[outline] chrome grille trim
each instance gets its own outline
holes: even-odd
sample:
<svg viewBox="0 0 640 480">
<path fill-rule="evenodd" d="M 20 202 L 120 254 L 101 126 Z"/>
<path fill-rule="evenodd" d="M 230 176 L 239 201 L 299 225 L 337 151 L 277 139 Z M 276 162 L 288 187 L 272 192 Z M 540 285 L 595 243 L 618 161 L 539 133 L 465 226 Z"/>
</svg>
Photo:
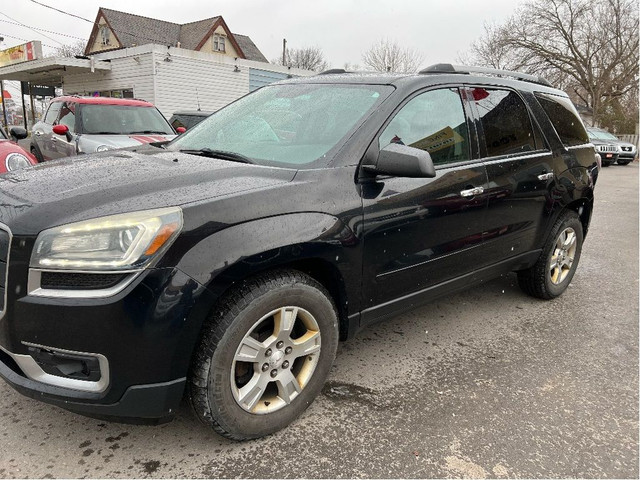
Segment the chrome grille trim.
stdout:
<svg viewBox="0 0 640 480">
<path fill-rule="evenodd" d="M 598 148 L 598 151 L 605 152 L 609 152 L 614 153 L 618 151 L 618 149 L 616 146 L 606 145 L 600 145 L 596 148 Z"/>
<path fill-rule="evenodd" d="M 8 278 L 9 264 L 11 254 L 12 234 L 10 229 L 4 224 L 0 223 L 0 229 L 8 235 L 7 253 L 5 261 L 0 261 L 0 274 L 4 279 L 4 285 L 2 297 L 0 299 L 0 320 L 4 317 L 6 309 L 7 303 Z M 6 260 L 6 265 L 2 265 Z"/>
</svg>

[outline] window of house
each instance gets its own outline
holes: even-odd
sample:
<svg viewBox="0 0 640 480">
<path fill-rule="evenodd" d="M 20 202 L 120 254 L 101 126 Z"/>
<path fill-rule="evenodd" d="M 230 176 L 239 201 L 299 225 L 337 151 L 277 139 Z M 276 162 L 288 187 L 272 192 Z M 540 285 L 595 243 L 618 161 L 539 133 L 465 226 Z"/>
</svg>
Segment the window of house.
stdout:
<svg viewBox="0 0 640 480">
<path fill-rule="evenodd" d="M 535 136 L 528 110 L 522 100 L 515 92 L 507 90 L 487 88 L 474 88 L 471 92 L 479 113 L 484 134 L 488 157 L 516 154 L 536 150 Z"/>
<path fill-rule="evenodd" d="M 213 37 L 213 50 L 219 52 L 225 52 L 225 44 L 226 40 L 224 35 L 218 34 L 214 34 Z"/>
<path fill-rule="evenodd" d="M 408 102 L 396 115 L 379 137 L 379 147 L 383 148 L 389 144 L 394 143 L 401 144 L 427 151 L 431 156 L 434 164 L 439 164 L 463 161 L 470 159 L 469 148 L 469 134 L 461 98 L 457 87 L 429 91 L 419 95 Z"/>
<path fill-rule="evenodd" d="M 100 26 L 100 28 L 101 42 L 103 46 L 107 46 L 110 45 L 110 31 L 109 27 L 105 24 L 104 24 Z"/>
</svg>

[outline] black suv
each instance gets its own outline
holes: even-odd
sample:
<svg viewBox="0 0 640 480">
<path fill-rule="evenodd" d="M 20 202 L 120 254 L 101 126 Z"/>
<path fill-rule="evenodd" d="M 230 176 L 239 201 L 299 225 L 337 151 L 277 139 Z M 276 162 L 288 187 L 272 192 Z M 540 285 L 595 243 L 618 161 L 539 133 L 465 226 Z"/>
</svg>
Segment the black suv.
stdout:
<svg viewBox="0 0 640 480">
<path fill-rule="evenodd" d="M 0 375 L 22 394 L 83 414 L 122 421 L 157 422 L 171 418 L 185 391 L 198 417 L 221 434 L 236 440 L 262 436 L 284 427 L 304 411 L 323 387 L 339 342 L 370 324 L 507 272 L 516 271 L 524 292 L 547 300 L 564 293 L 575 272 L 591 216 L 598 169 L 594 150 L 569 98 L 540 78 L 513 73 L 440 64 L 413 75 L 331 73 L 269 85 L 229 105 L 168 144 L 64 159 L 8 174 L 0 178 Z"/>
</svg>

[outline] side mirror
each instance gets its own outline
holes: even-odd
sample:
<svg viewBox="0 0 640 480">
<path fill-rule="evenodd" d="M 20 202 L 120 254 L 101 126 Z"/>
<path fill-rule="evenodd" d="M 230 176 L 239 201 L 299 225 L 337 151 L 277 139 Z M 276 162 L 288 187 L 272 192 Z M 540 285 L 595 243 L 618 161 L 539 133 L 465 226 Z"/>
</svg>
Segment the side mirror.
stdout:
<svg viewBox="0 0 640 480">
<path fill-rule="evenodd" d="M 64 135 L 69 143 L 72 139 L 72 136 L 67 125 L 64 125 L 61 124 L 53 126 L 53 133 L 57 134 L 58 135 Z"/>
<path fill-rule="evenodd" d="M 58 135 L 66 135 L 66 134 L 69 130 L 67 126 L 59 124 L 60 125 L 57 125 L 53 126 L 53 132 Z"/>
<path fill-rule="evenodd" d="M 400 177 L 425 178 L 432 178 L 436 176 L 434 165 L 430 155 L 427 151 L 422 150 L 404 145 L 392 143 L 383 148 L 380 152 L 376 166 L 369 166 L 364 168 L 377 174 L 389 175 Z"/>
<path fill-rule="evenodd" d="M 185 127 L 181 126 L 180 126 L 176 128 L 176 132 L 179 134 L 181 134 L 185 132 L 186 132 L 187 129 Z"/>
<path fill-rule="evenodd" d="M 21 127 L 12 127 L 10 130 L 10 135 L 15 141 L 27 138 L 28 134 L 27 135 L 27 130 Z"/>
</svg>

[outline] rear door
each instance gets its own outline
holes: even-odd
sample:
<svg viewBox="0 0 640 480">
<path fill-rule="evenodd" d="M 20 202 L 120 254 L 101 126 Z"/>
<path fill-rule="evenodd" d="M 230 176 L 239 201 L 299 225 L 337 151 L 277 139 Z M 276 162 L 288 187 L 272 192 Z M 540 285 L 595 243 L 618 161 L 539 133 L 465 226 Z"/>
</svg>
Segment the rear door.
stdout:
<svg viewBox="0 0 640 480">
<path fill-rule="evenodd" d="M 474 270 L 482 241 L 486 200 L 482 192 L 487 183 L 487 174 L 484 166 L 477 157 L 476 138 L 473 127 L 465 111 L 465 102 L 457 86 L 437 88 L 417 93 L 407 99 L 384 128 L 376 141 L 378 149 L 393 142 L 428 151 L 436 166 L 436 178 L 377 177 L 375 181 L 363 185 L 364 226 L 363 319 L 365 323 L 398 311 L 411 303 L 413 298 L 425 300 L 433 288 Z"/>
<path fill-rule="evenodd" d="M 467 91 L 478 126 L 481 152 L 486 166 L 488 175 L 486 228 L 484 232 L 485 248 L 485 263 L 492 264 L 502 262 L 536 248 L 538 233 L 546 224 L 545 219 L 550 213 L 550 199 L 554 183 L 553 156 L 520 93 L 504 87 L 469 86 Z"/>
</svg>

